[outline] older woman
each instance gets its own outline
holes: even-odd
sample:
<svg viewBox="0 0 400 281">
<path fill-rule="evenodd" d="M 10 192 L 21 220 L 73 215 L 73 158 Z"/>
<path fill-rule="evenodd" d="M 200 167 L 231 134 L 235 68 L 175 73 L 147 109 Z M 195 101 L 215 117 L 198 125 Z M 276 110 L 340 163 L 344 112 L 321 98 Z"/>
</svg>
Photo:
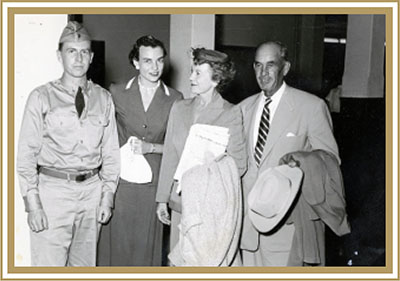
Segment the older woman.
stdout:
<svg viewBox="0 0 400 281">
<path fill-rule="evenodd" d="M 180 197 L 176 191 L 177 183 L 174 179 L 174 175 L 180 159 L 190 129 L 193 124 L 205 124 L 218 126 L 228 128 L 230 137 L 227 147 L 227 154 L 233 158 L 239 171 L 239 175 L 243 174 L 246 168 L 246 154 L 242 120 L 242 115 L 240 109 L 226 101 L 221 97 L 220 93 L 233 78 L 235 73 L 234 66 L 227 54 L 220 52 L 201 48 L 193 50 L 193 61 L 192 72 L 190 77 L 192 94 L 196 97 L 189 99 L 181 100 L 174 103 L 170 114 L 164 146 L 164 152 L 161 165 L 159 182 L 156 197 L 158 203 L 157 210 L 157 214 L 160 221 L 165 224 L 171 224 L 171 230 L 170 247 L 172 250 L 178 241 L 179 231 L 177 227 L 180 221 L 181 216 L 180 214 L 181 210 Z M 172 208 L 172 215 L 170 220 L 168 207 Z"/>
</svg>

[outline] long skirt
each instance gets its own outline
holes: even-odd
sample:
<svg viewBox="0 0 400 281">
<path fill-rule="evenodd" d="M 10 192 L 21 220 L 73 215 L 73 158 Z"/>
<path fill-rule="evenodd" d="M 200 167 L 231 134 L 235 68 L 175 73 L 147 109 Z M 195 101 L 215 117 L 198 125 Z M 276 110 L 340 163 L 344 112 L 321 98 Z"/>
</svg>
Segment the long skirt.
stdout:
<svg viewBox="0 0 400 281">
<path fill-rule="evenodd" d="M 147 185 L 134 184 L 121 180 L 116 193 L 115 206 L 111 219 L 108 224 L 103 226 L 100 235 L 98 247 L 98 266 L 161 266 L 162 258 L 162 235 L 163 228 L 156 215 L 156 207 L 155 196 L 157 187 L 154 185 Z"/>
</svg>

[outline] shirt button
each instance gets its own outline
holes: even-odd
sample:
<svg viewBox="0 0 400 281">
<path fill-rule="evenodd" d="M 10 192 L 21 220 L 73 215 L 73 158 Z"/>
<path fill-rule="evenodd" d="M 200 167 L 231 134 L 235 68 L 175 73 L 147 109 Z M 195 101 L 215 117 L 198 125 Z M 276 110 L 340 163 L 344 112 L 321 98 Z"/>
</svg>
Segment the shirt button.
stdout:
<svg viewBox="0 0 400 281">
<path fill-rule="evenodd" d="M 142 127 L 144 128 L 147 128 L 147 125 L 145 124 L 144 123 Z"/>
<path fill-rule="evenodd" d="M 147 138 L 143 137 L 142 136 L 142 140 L 145 140 Z"/>
<path fill-rule="evenodd" d="M 80 143 L 83 144 L 83 140 L 80 140 Z"/>
</svg>

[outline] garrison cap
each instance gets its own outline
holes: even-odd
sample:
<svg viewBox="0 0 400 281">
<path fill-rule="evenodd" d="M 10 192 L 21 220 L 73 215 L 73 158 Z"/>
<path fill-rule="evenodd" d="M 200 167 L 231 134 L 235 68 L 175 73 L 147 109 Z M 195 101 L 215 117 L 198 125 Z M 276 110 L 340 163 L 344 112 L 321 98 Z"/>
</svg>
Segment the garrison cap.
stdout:
<svg viewBox="0 0 400 281">
<path fill-rule="evenodd" d="M 69 21 L 67 25 L 63 30 L 63 31 L 59 40 L 59 43 L 70 42 L 87 41 L 91 41 L 90 35 L 89 34 L 87 30 L 79 23 L 75 21 Z"/>
</svg>

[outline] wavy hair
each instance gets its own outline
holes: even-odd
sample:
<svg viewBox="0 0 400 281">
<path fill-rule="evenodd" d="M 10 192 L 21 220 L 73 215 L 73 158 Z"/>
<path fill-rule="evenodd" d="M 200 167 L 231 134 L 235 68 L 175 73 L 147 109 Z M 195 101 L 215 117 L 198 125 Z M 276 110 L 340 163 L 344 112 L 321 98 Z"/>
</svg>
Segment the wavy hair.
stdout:
<svg viewBox="0 0 400 281">
<path fill-rule="evenodd" d="M 132 49 L 129 54 L 129 61 L 132 66 L 133 64 L 133 60 L 139 61 L 139 50 L 141 46 L 154 48 L 159 47 L 163 50 L 164 56 L 164 57 L 168 54 L 164 45 L 161 41 L 150 35 L 146 35 L 139 38 L 133 46 Z"/>
<path fill-rule="evenodd" d="M 193 49 L 192 48 L 193 62 L 196 65 L 200 65 L 205 63 L 209 64 L 212 70 L 212 80 L 219 84 L 215 87 L 220 94 L 226 87 L 234 78 L 236 71 L 234 63 L 225 53 L 221 53 L 227 57 L 220 61 L 212 60 L 208 59 L 204 55 L 203 57 L 202 52 L 207 49 L 203 48 L 197 48 Z"/>
</svg>

